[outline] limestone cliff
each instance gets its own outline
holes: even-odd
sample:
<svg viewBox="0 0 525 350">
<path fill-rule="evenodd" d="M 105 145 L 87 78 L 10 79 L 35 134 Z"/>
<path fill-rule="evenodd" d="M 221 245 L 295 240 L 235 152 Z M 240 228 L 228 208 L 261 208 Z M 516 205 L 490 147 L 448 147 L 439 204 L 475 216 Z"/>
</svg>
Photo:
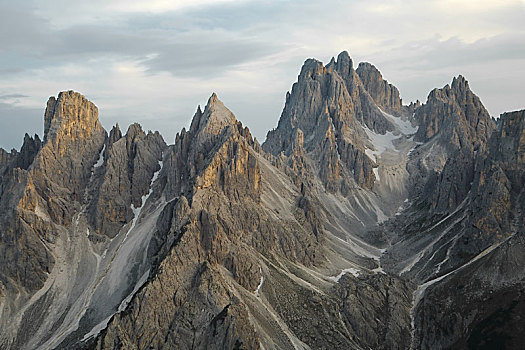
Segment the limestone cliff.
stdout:
<svg viewBox="0 0 525 350">
<path fill-rule="evenodd" d="M 374 100 L 376 104 L 385 110 L 393 113 L 397 112 L 399 113 L 403 105 L 398 89 L 396 87 L 384 80 L 378 69 L 373 65 L 367 62 L 361 62 L 356 70 L 356 71 L 364 85 L 365 88 Z"/>
<path fill-rule="evenodd" d="M 281 153 L 290 154 L 292 136 L 299 128 L 304 135 L 304 147 L 307 153 L 314 153 L 319 169 L 321 178 L 330 192 L 339 191 L 350 185 L 341 173 L 341 167 L 352 173 L 351 177 L 357 184 L 366 188 L 372 188 L 375 177 L 372 170 L 376 163 L 365 154 L 365 141 L 367 137 L 363 127 L 381 134 L 394 130 L 392 122 L 388 120 L 377 106 L 360 79 L 347 52 L 342 52 L 337 58 L 325 66 L 319 61 L 312 59 L 307 60 L 303 66 L 297 82 L 293 85 L 291 93 L 287 94 L 285 106 L 278 127 L 268 133 L 263 149 L 275 155 Z"/>
<path fill-rule="evenodd" d="M 132 124 L 124 134 L 117 124 L 108 134 L 101 126 L 96 106 L 78 93 L 69 91 L 49 100 L 44 117 L 44 140 L 26 135 L 21 150 L 0 151 L 0 264 L 0 349 L 358 349 L 521 348 L 523 328 L 524 252 L 525 111 L 506 113 L 495 123 L 463 77 L 454 78 L 452 85 L 431 91 L 425 104 L 403 106 L 398 89 L 386 81 L 375 66 L 362 62 L 355 71 L 349 55 L 344 51 L 326 65 L 312 58 L 305 62 L 289 94 L 277 126 L 262 146 L 214 93 L 203 110 L 198 106 L 189 128 L 177 133 L 174 144 L 167 146 L 158 132 L 145 132 L 139 124 Z"/>
</svg>

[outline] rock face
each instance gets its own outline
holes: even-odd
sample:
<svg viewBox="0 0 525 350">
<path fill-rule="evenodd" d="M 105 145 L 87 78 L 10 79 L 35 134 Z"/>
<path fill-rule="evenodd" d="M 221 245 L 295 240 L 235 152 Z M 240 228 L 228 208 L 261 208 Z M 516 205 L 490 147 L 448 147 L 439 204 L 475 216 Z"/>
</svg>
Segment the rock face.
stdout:
<svg viewBox="0 0 525 350">
<path fill-rule="evenodd" d="M 502 114 L 497 130 L 490 139 L 488 150 L 478 161 L 479 165 L 469 200 L 471 212 L 465 222 L 465 227 L 461 233 L 461 244 L 450 247 L 448 262 L 462 262 L 457 273 L 451 273 L 449 278 L 427 291 L 427 296 L 420 305 L 415 321 L 422 325 L 417 334 L 421 348 L 449 347 L 458 348 L 494 348 L 517 349 L 521 347 L 522 336 L 521 331 L 525 326 L 523 320 L 517 316 L 524 306 L 522 293 L 523 287 L 523 244 L 525 224 L 523 220 L 524 198 L 522 185 L 525 174 L 523 159 L 523 148 L 525 136 L 525 111 Z M 444 263 L 443 271 L 451 270 L 451 263 Z M 436 309 L 442 317 L 436 317 Z M 446 290 L 455 291 L 442 294 Z M 447 300 L 441 300 L 444 294 Z"/>
<path fill-rule="evenodd" d="M 159 162 L 162 158 L 162 151 L 166 146 L 159 132 L 145 134 L 139 124 L 132 124 L 123 138 L 118 127 L 112 130 L 110 137 L 104 145 L 100 155 L 100 167 L 105 164 L 105 171 L 99 191 L 96 193 L 97 199 L 90 208 L 93 214 L 91 223 L 97 234 L 113 238 L 122 226 L 134 217 L 133 208 L 139 208 L 144 204 L 142 197 L 149 193 L 150 180 L 155 172 L 160 170 Z"/>
<path fill-rule="evenodd" d="M 44 118 L 44 141 L 26 135 L 21 151 L 4 156 L 1 185 L 0 248 L 3 268 L 0 277 L 3 301 L 0 322 L 4 331 L 0 338 L 1 348 L 20 348 L 53 347 L 60 339 L 52 339 L 53 333 L 65 335 L 79 327 L 82 311 L 89 310 L 90 300 L 103 285 L 98 276 L 111 272 L 110 258 L 116 258 L 122 243 L 105 238 L 124 237 L 127 225 L 138 213 L 133 211 L 132 203 L 138 208 L 150 190 L 150 181 L 157 170 L 165 144 L 158 133 L 145 135 L 137 124 L 129 129 L 126 143 L 115 141 L 117 132 L 113 132 L 109 140 L 98 119 L 98 108 L 79 93 L 67 91 L 49 99 Z M 124 268 L 125 282 L 111 289 L 120 298 L 137 277 L 132 275 L 126 277 Z M 124 201 L 126 216 L 112 221 L 119 213 L 115 204 Z M 108 165 L 123 166 L 120 174 Z M 119 153 L 119 147 L 125 150 Z"/>
<path fill-rule="evenodd" d="M 462 76 L 454 79 L 451 85 L 431 92 L 425 104 L 402 105 L 399 91 L 370 63 L 361 63 L 355 71 L 349 55 L 345 51 L 326 65 L 314 59 L 307 59 L 285 103 L 279 123 L 262 146 L 214 93 L 203 110 L 198 106 L 189 128 L 177 133 L 174 144 L 167 146 L 158 132 L 144 132 L 139 124 L 130 125 L 124 135 L 117 124 L 108 134 L 100 125 L 96 105 L 71 90 L 49 100 L 44 117 L 44 138 L 25 136 L 21 150 L 0 151 L 0 264 L 0 349 L 367 349 L 520 348 L 523 341 L 524 277 L 525 137 L 525 111 L 505 113 L 496 125 Z"/>
<path fill-rule="evenodd" d="M 343 52 L 324 67 L 321 62 L 311 59 L 307 60 L 303 66 L 297 82 L 293 85 L 291 94 L 287 94 L 286 103 L 278 127 L 268 133 L 267 139 L 263 146 L 264 150 L 277 156 L 281 151 L 290 154 L 292 137 L 298 129 L 302 132 L 306 141 L 303 146 L 307 152 L 316 154 L 320 177 L 329 191 L 343 191 L 350 185 L 342 172 L 351 170 L 353 181 L 365 188 L 372 188 L 375 178 L 372 168 L 376 166 L 375 162 L 366 155 L 364 141 L 367 137 L 364 128 L 382 134 L 395 129 L 391 121 L 386 118 L 366 89 L 359 76 L 353 68 L 353 64 L 347 52 Z"/>
<path fill-rule="evenodd" d="M 416 114 L 420 127 L 415 137 L 416 141 L 425 142 L 438 135 L 442 144 L 447 148 L 468 150 L 470 147 L 475 149 L 481 144 L 485 144 L 489 138 L 494 128 L 494 123 L 478 97 L 471 91 L 468 83 L 462 75 L 454 78 L 451 85 L 447 85 L 441 89 L 434 89 L 429 95 L 427 101 L 422 107 L 417 109 Z"/>
<path fill-rule="evenodd" d="M 365 89 L 367 90 L 378 106 L 389 112 L 399 112 L 403 106 L 398 89 L 396 87 L 384 80 L 378 69 L 372 64 L 365 62 L 361 62 L 356 70 L 356 71 L 364 85 Z"/>
</svg>

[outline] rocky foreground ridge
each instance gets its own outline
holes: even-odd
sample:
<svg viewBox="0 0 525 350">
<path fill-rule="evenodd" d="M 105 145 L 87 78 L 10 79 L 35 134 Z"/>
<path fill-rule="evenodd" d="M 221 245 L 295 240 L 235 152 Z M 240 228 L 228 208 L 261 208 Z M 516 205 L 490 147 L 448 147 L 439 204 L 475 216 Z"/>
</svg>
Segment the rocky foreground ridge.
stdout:
<svg viewBox="0 0 525 350">
<path fill-rule="evenodd" d="M 450 85 L 432 91 L 424 104 L 403 105 L 398 89 L 386 81 L 375 66 L 361 62 L 357 69 L 345 51 L 326 65 L 308 58 L 287 97 L 279 123 L 261 145 L 213 93 L 203 111 L 199 106 L 189 128 L 177 134 L 173 145 L 167 145 L 159 133 L 144 132 L 138 123 L 130 126 L 124 135 L 117 124 L 109 133 L 101 127 L 96 106 L 77 92 L 63 92 L 49 100 L 44 115 L 44 138 L 25 136 L 21 151 L 0 151 L 0 303 L 0 349 L 375 349 L 498 348 L 519 349 L 523 341 L 525 256 L 523 210 L 525 206 L 525 111 L 513 112 L 492 119 L 463 76 L 455 77 Z"/>
</svg>

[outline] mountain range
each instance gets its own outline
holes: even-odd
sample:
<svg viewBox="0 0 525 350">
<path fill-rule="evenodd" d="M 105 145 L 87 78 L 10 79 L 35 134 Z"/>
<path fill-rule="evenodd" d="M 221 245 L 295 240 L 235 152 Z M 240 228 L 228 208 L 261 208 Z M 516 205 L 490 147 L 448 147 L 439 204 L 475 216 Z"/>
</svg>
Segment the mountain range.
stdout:
<svg viewBox="0 0 525 350">
<path fill-rule="evenodd" d="M 463 76 L 454 77 L 451 84 L 431 91 L 425 103 L 403 104 L 398 89 L 383 78 L 379 70 L 371 63 L 359 63 L 356 70 L 347 51 L 325 64 L 315 59 L 306 60 L 287 98 L 277 127 L 269 132 L 262 146 L 214 93 L 202 111 L 199 105 L 188 130 L 182 129 L 169 146 L 158 132 L 145 132 L 139 124 L 131 124 L 123 134 L 118 124 L 106 132 L 99 120 L 97 107 L 78 92 L 66 91 L 48 100 L 44 115 L 44 137 L 26 135 L 21 149 L 0 153 L 0 349 L 521 349 L 525 336 L 525 222 L 525 110 L 502 114 L 498 119 L 492 119 Z"/>
</svg>

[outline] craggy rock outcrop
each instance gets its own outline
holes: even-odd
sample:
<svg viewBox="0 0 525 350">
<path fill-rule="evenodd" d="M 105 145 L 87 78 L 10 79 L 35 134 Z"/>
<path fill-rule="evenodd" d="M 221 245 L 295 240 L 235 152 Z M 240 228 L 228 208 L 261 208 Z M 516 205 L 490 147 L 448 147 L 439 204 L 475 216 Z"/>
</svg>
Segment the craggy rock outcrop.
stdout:
<svg viewBox="0 0 525 350">
<path fill-rule="evenodd" d="M 365 155 L 365 144 L 366 134 L 360 125 L 382 134 L 393 129 L 391 122 L 386 118 L 376 105 L 354 69 L 352 61 L 347 52 L 342 52 L 335 62 L 334 58 L 327 66 L 314 59 L 308 59 L 303 66 L 297 82 L 293 85 L 291 93 L 287 94 L 285 107 L 277 128 L 268 133 L 263 149 L 275 155 L 283 152 L 288 156 L 291 151 L 293 136 L 298 128 L 304 135 L 304 147 L 306 152 L 315 154 L 314 158 L 318 164 L 320 177 L 329 191 L 334 192 L 349 186 L 341 172 L 341 167 L 352 173 L 351 178 L 361 186 L 371 189 L 375 178 L 373 173 L 374 161 Z"/>
<path fill-rule="evenodd" d="M 367 62 L 361 62 L 356 70 L 356 72 L 359 76 L 365 88 L 376 103 L 380 107 L 386 111 L 395 113 L 400 111 L 402 107 L 402 101 L 398 90 L 396 87 L 384 80 L 378 69 L 373 65 Z"/>
<path fill-rule="evenodd" d="M 0 261 L 4 267 L 0 273 L 0 288 L 3 297 L 0 323 L 4 331 L 0 338 L 0 348 L 34 348 L 39 343 L 30 343 L 32 337 L 40 337 L 39 341 L 44 342 L 60 324 L 78 297 L 77 293 L 90 293 L 85 290 L 77 292 L 75 288 L 85 288 L 93 272 L 90 259 L 83 247 L 84 242 L 78 235 L 88 208 L 93 208 L 88 220 L 97 230 L 87 228 L 87 236 L 94 244 L 103 241 L 105 237 L 96 234 L 101 233 L 110 238 L 115 237 L 124 225 L 134 217 L 131 204 L 137 208 L 144 204 L 142 199 L 150 190 L 150 183 L 154 172 L 158 170 L 165 144 L 159 133 L 146 135 L 138 125 L 131 126 L 126 139 L 119 143 L 120 133 L 114 129 L 108 139 L 99 121 L 97 107 L 80 94 L 72 91 L 67 91 L 49 99 L 44 118 L 44 140 L 26 135 L 20 152 L 12 152 L 3 156 L 0 196 Z M 115 223 L 110 220 L 118 214 L 110 209 L 125 198 L 125 219 Z M 82 273 L 86 273 L 84 282 L 75 278 Z M 112 171 L 121 164 L 123 173 Z M 71 286 L 63 282 L 72 277 Z M 71 299 L 70 303 L 65 302 L 64 296 Z M 119 154 L 118 147 L 125 151 Z M 94 255 L 97 248 L 93 246 Z"/>
<path fill-rule="evenodd" d="M 451 85 L 447 85 L 441 89 L 433 89 L 427 99 L 426 103 L 416 110 L 416 118 L 419 124 L 419 128 L 415 137 L 416 141 L 425 142 L 437 136 L 441 144 L 450 151 L 476 149 L 481 144 L 486 144 L 495 127 L 494 123 L 478 97 L 472 92 L 466 79 L 461 75 L 454 78 Z"/>
<path fill-rule="evenodd" d="M 16 160 L 12 167 L 27 170 L 33 162 L 34 158 L 39 151 L 42 146 L 42 143 L 40 139 L 37 135 L 33 138 L 26 134 L 25 133 L 24 142 L 21 149 L 19 154 L 17 154 Z"/>
<path fill-rule="evenodd" d="M 382 274 L 353 278 L 346 274 L 336 288 L 338 294 L 339 292 L 343 305 L 342 311 L 344 321 L 347 327 L 370 348 L 377 349 L 407 349 L 410 345 L 410 309 L 412 305 L 412 297 L 411 292 L 414 286 L 400 279 Z"/>
<path fill-rule="evenodd" d="M 121 227 L 134 217 L 133 208 L 139 208 L 144 204 L 142 198 L 148 193 L 151 179 L 154 173 L 160 169 L 159 163 L 162 159 L 162 153 L 166 146 L 161 136 L 158 132 L 146 134 L 139 124 L 132 124 L 123 138 L 121 135 L 120 130 L 117 126 L 111 131 L 110 136 L 104 147 L 100 164 L 101 169 L 104 173 L 100 189 L 97 194 L 97 201 L 93 205 L 92 210 L 94 215 L 92 223 L 96 233 L 113 238 L 118 232 Z"/>
<path fill-rule="evenodd" d="M 2 233 L 0 246 L 5 252 L 1 254 L 5 268 L 1 274 L 2 283 L 10 288 L 34 291 L 41 288 L 54 263 L 53 255 L 44 242 L 52 243 L 56 234 L 54 224 L 66 225 L 71 223 L 76 201 L 80 200 L 90 176 L 89 164 L 94 163 L 99 145 L 104 141 L 105 133 L 98 120 L 98 110 L 94 105 L 78 93 L 70 91 L 60 93 L 57 100 L 53 97 L 49 99 L 45 115 L 44 141 L 43 146 L 37 136 L 34 140 L 26 135 L 23 146 L 2 182 L 3 188 L 1 201 L 4 208 L 0 224 Z"/>
<path fill-rule="evenodd" d="M 346 51 L 326 65 L 308 58 L 289 94 L 277 128 L 269 132 L 263 147 L 213 93 L 203 111 L 199 106 L 189 127 L 176 135 L 174 145 L 167 146 L 158 132 L 145 132 L 135 123 L 123 134 L 117 124 L 108 134 L 99 123 L 97 108 L 82 95 L 69 91 L 49 100 L 44 119 L 44 138 L 25 136 L 21 151 L 0 151 L 0 264 L 0 348 L 4 349 L 365 349 L 520 348 L 523 338 L 525 255 L 524 247 L 525 111 L 506 113 L 495 124 L 461 75 L 448 86 L 431 92 L 426 103 L 403 106 L 397 89 L 386 81 L 372 64 L 361 63 L 356 71 Z"/>
<path fill-rule="evenodd" d="M 259 339 L 254 328 L 250 324 L 250 306 L 242 295 L 254 293 L 265 273 L 266 265 L 259 254 L 275 260 L 274 255 L 308 265 L 318 263 L 323 256 L 319 248 L 320 232 L 311 228 L 315 220 L 311 217 L 301 224 L 292 218 L 282 221 L 272 217 L 260 204 L 262 192 L 261 161 L 265 161 L 254 149 L 254 142 L 248 130 L 242 126 L 216 96 L 212 94 L 204 111 L 197 110 L 189 131 L 184 131 L 177 137 L 166 164 L 166 189 L 175 196 L 169 209 L 165 209 L 165 216 L 171 215 L 171 225 L 158 228 L 168 232 L 158 232 L 156 245 L 172 247 L 170 251 L 164 250 L 165 258 L 158 256 L 159 272 L 145 288 L 140 291 L 126 312 L 115 317 L 98 342 L 97 348 L 140 346 L 167 347 L 171 346 L 205 348 L 259 348 Z M 162 296 L 158 294 L 160 289 L 172 291 Z M 136 332 L 139 327 L 143 336 Z"/>
<path fill-rule="evenodd" d="M 421 142 L 426 142 L 429 146 L 417 148 L 414 153 L 413 161 L 409 166 L 410 172 L 416 177 L 413 181 L 426 186 L 427 205 L 431 208 L 432 214 L 441 214 L 453 211 L 464 200 L 471 189 L 471 185 L 474 180 L 474 174 L 480 170 L 476 168 L 477 155 L 483 154 L 487 147 L 487 143 L 496 126 L 479 99 L 471 90 L 464 77 L 460 76 L 453 79 L 451 86 L 448 85 L 441 89 L 435 89 L 429 95 L 426 103 L 416 110 L 415 117 L 420 125 L 415 139 Z"/>
</svg>

